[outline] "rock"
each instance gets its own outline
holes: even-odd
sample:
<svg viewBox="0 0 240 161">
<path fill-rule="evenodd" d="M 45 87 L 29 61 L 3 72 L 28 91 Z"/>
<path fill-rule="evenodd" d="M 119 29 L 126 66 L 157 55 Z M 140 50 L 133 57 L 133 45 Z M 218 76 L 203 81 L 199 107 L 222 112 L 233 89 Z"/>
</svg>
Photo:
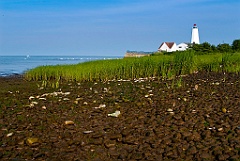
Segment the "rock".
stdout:
<svg viewBox="0 0 240 161">
<path fill-rule="evenodd" d="M 118 110 L 113 113 L 107 115 L 109 116 L 112 117 L 120 117 L 118 116 L 122 113 Z"/>
<path fill-rule="evenodd" d="M 9 133 L 5 136 L 9 137 L 13 136 L 14 133 L 12 132 L 13 133 Z"/>
<path fill-rule="evenodd" d="M 94 131 L 83 131 L 84 134 L 89 134 L 93 132 Z"/>
<path fill-rule="evenodd" d="M 46 106 L 42 106 L 42 109 L 46 110 L 47 109 Z"/>
<path fill-rule="evenodd" d="M 225 113 L 227 112 L 227 109 L 226 108 L 222 108 L 222 112 Z"/>
<path fill-rule="evenodd" d="M 198 86 L 197 84 L 194 86 L 194 90 L 198 90 Z"/>
<path fill-rule="evenodd" d="M 67 120 L 66 122 L 65 120 L 65 125 L 73 125 L 75 123 L 73 121 Z"/>
<path fill-rule="evenodd" d="M 37 138 L 27 138 L 26 142 L 29 146 L 33 146 L 37 144 L 38 142 L 39 144 L 39 139 Z"/>
<path fill-rule="evenodd" d="M 105 104 L 101 104 L 97 107 L 93 107 L 96 109 L 106 108 L 105 107 L 107 106 Z"/>
<path fill-rule="evenodd" d="M 169 108 L 168 107 L 167 112 L 173 112 L 173 109 Z"/>
</svg>

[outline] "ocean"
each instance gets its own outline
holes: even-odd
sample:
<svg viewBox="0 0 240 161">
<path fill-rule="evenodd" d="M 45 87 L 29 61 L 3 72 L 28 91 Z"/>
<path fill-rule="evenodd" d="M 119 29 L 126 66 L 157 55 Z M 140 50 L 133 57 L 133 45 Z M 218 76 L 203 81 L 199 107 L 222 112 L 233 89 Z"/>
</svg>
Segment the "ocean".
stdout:
<svg viewBox="0 0 240 161">
<path fill-rule="evenodd" d="M 85 62 L 90 61 L 99 60 L 110 59 L 114 59 L 123 58 L 119 56 L 0 56 L 0 77 L 15 75 L 22 74 L 28 70 L 34 68 L 38 66 L 49 65 L 53 65 L 72 64 L 76 64 Z"/>
</svg>

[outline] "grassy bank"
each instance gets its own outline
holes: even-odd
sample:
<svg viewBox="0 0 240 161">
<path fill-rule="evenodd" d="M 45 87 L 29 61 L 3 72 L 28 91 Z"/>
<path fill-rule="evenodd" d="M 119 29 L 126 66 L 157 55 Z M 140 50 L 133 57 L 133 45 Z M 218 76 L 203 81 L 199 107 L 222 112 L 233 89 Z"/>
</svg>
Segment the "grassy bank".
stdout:
<svg viewBox="0 0 240 161">
<path fill-rule="evenodd" d="M 93 81 L 103 81 L 117 79 L 131 79 L 143 77 L 157 77 L 170 78 L 178 75 L 185 74 L 189 74 L 195 71 L 205 71 L 209 72 L 213 71 L 218 72 L 229 72 L 240 73 L 240 53 L 233 53 L 235 54 L 228 53 L 220 54 L 198 55 L 194 55 L 194 52 L 190 51 L 186 51 L 184 52 L 178 52 L 174 54 L 170 55 L 160 55 L 138 58 L 128 58 L 112 60 L 101 60 L 72 65 L 41 66 L 28 71 L 25 74 L 25 78 L 29 80 L 62 80 Z"/>
</svg>

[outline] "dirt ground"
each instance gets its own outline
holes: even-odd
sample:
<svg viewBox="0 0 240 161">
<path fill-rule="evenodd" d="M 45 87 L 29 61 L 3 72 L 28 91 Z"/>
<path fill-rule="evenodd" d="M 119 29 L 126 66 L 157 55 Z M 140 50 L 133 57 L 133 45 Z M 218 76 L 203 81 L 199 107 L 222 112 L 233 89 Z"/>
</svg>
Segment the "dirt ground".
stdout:
<svg viewBox="0 0 240 161">
<path fill-rule="evenodd" d="M 91 160 L 95 161 L 140 160 L 240 160 L 240 75 L 236 74 L 210 73 L 201 72 L 172 80 L 162 80 L 158 78 L 131 80 L 115 80 L 104 82 L 77 82 L 73 81 L 53 82 L 46 82 L 26 81 L 20 76 L 0 78 L 0 160 L 11 160 L 15 161 L 30 160 Z"/>
</svg>

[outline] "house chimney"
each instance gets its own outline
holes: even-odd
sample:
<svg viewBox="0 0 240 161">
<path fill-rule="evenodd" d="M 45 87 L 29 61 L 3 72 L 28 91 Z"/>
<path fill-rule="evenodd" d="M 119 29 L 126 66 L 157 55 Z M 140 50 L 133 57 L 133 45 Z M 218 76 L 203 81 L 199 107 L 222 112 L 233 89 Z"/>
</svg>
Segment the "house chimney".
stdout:
<svg viewBox="0 0 240 161">
<path fill-rule="evenodd" d="M 194 24 L 192 29 L 192 33 L 191 42 L 193 44 L 200 44 L 199 35 L 199 33 L 198 28 L 196 24 Z"/>
</svg>

